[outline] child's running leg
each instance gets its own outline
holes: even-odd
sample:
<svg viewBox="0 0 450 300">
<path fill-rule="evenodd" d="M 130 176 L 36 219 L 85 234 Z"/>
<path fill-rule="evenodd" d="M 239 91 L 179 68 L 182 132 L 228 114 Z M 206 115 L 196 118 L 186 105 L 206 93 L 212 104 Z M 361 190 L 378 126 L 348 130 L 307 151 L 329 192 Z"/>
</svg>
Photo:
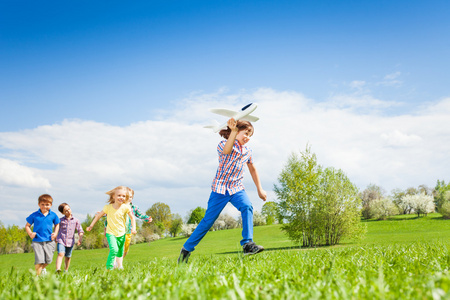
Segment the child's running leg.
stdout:
<svg viewBox="0 0 450 300">
<path fill-rule="evenodd" d="M 39 275 L 37 276 L 41 275 L 42 270 L 46 268 L 45 267 L 49 264 L 36 264 L 35 267 L 36 275 Z"/>
<path fill-rule="evenodd" d="M 122 236 L 117 238 L 118 251 L 117 254 L 116 260 L 118 269 L 123 269 L 123 259 L 124 247 L 125 243 L 126 235 L 124 235 Z"/>
<path fill-rule="evenodd" d="M 56 270 L 57 272 L 61 270 L 61 267 L 64 255 L 64 252 L 58 252 L 58 255 L 56 259 Z"/>
<path fill-rule="evenodd" d="M 124 259 L 127 254 L 129 250 L 131 242 L 132 236 L 132 234 L 126 234 L 125 240 L 124 253 L 123 257 Z"/>
<path fill-rule="evenodd" d="M 208 207 L 203 218 L 195 230 L 189 238 L 185 243 L 183 247 L 189 252 L 194 251 L 195 247 L 201 240 L 209 230 L 212 226 L 228 202 L 230 197 L 228 192 L 224 195 L 215 192 L 211 192 L 211 194 L 208 203 Z"/>
<path fill-rule="evenodd" d="M 65 271 L 68 271 L 70 265 L 71 259 L 71 257 L 65 257 Z"/>
<path fill-rule="evenodd" d="M 106 235 L 110 249 L 106 264 L 106 268 L 109 270 L 113 270 L 114 269 L 114 265 L 115 257 L 116 257 L 119 250 L 117 239 L 118 238 L 113 235 L 108 233 Z"/>
<path fill-rule="evenodd" d="M 56 272 L 60 272 L 61 270 L 61 269 L 63 258 L 65 255 L 65 247 L 63 244 L 57 243 L 56 246 L 57 252 L 58 254 L 56 260 Z"/>
<path fill-rule="evenodd" d="M 115 267 L 119 269 L 122 269 L 123 267 L 123 257 L 116 257 L 115 260 Z"/>
<path fill-rule="evenodd" d="M 234 206 L 241 212 L 242 220 L 242 227 L 243 225 L 242 235 L 243 239 L 240 241 L 241 246 L 253 240 L 253 207 L 251 202 L 245 190 L 242 190 L 231 196 L 230 202 Z"/>
<path fill-rule="evenodd" d="M 71 260 L 72 253 L 74 246 L 73 244 L 71 247 L 65 247 L 65 271 L 67 272 L 69 268 Z"/>
</svg>

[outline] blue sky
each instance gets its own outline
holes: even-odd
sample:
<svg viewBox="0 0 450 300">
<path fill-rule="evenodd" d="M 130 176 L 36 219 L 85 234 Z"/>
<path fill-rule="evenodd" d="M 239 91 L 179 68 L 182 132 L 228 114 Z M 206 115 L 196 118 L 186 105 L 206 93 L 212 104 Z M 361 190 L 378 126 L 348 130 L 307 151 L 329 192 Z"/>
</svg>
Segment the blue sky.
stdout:
<svg viewBox="0 0 450 300">
<path fill-rule="evenodd" d="M 184 161 L 184 155 L 175 151 L 170 158 L 149 149 L 153 156 L 145 168 L 164 168 L 168 177 L 157 178 L 141 170 L 139 159 L 132 162 L 135 175 L 118 172 L 110 181 L 86 184 L 85 188 L 90 197 L 97 197 L 122 180 L 141 189 L 142 195 L 151 198 L 151 187 L 179 185 L 183 179 L 169 172 L 185 172 L 189 168 L 208 169 L 195 182 L 191 181 L 182 188 L 198 189 L 200 196 L 193 192 L 187 202 L 180 203 L 175 192 L 161 191 L 160 198 L 171 204 L 173 210 L 183 215 L 187 210 L 206 203 L 209 185 L 215 170 L 215 146 L 217 139 L 205 141 L 212 136 L 198 129 L 213 116 L 206 113 L 209 107 L 237 108 L 253 101 L 260 103 L 257 112 L 263 132 L 255 133 L 255 146 L 262 145 L 261 161 L 277 161 L 277 165 L 261 166 L 263 171 L 272 170 L 273 174 L 262 177 L 267 190 L 272 190 L 278 172 L 290 151 L 302 150 L 308 142 L 326 165 L 341 168 L 362 188 L 371 183 L 379 184 L 387 190 L 412 186 L 424 183 L 433 186 L 437 179 L 448 179 L 445 170 L 448 142 L 432 147 L 429 138 L 445 140 L 448 133 L 445 121 L 450 94 L 448 81 L 450 37 L 450 3 L 446 1 L 167 1 L 81 1 L 73 2 L 1 1 L 0 6 L 0 158 L 0 188 L 8 200 L 27 203 L 45 191 L 62 196 L 69 188 L 56 179 L 65 176 L 79 181 L 78 174 L 90 174 L 95 178 L 110 178 L 106 162 L 97 170 L 74 168 L 85 161 L 92 166 L 101 159 L 100 153 L 94 162 L 88 160 L 91 149 L 80 144 L 95 144 L 100 135 L 128 132 L 128 143 L 145 140 L 145 134 L 156 135 L 155 143 L 144 146 L 159 148 L 169 132 L 173 133 L 164 146 L 176 150 L 181 139 L 189 149 L 189 142 L 205 143 L 211 156 L 204 166 L 197 160 L 171 165 L 175 156 Z M 27 211 L 17 207 L 0 214 L 0 220 L 7 224 L 20 223 Z M 363 168 L 375 157 L 386 160 L 385 164 L 399 166 L 386 177 L 386 168 L 376 168 L 376 161 L 369 172 Z M 406 158 L 423 161 L 424 172 L 405 169 L 408 162 L 398 162 Z M 136 144 L 135 148 L 109 159 L 126 160 L 144 145 Z M 281 151 L 264 149 L 264 141 L 280 141 Z M 96 209 L 79 204 L 80 216 Z M 50 145 L 48 151 L 40 150 L 43 140 Z M 429 170 L 425 167 L 437 164 L 443 168 Z M 382 144 L 361 143 L 366 138 Z M 291 105 L 297 109 L 285 110 L 281 105 Z M 193 149 L 189 156 L 196 157 L 198 150 Z M 142 205 L 148 207 L 155 201 L 150 200 Z M 67 156 L 54 158 L 65 151 Z M 141 161 L 145 160 L 147 154 L 142 152 Z M 61 139 L 72 134 L 74 139 Z"/>
<path fill-rule="evenodd" d="M 373 94 L 418 105 L 425 99 L 433 100 L 446 96 L 449 42 L 449 21 L 450 5 L 445 1 L 176 1 L 79 1 L 70 4 L 66 2 L 4 1 L 0 4 L 1 92 L 2 111 L 0 121 L 2 131 L 23 129 L 73 118 L 95 120 L 122 125 L 152 117 L 155 109 L 165 108 L 194 91 L 213 91 L 224 86 L 234 90 L 262 87 L 299 91 L 319 102 L 344 89 L 344 84 L 356 80 L 370 81 L 400 71 L 405 84 L 399 89 L 378 88 Z"/>
</svg>

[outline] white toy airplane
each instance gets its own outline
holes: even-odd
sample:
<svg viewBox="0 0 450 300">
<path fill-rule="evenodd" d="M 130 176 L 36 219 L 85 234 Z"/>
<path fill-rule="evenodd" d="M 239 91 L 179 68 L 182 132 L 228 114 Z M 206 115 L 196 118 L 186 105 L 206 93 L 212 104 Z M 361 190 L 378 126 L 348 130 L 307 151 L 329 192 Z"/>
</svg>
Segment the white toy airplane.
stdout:
<svg viewBox="0 0 450 300">
<path fill-rule="evenodd" d="M 238 120 L 244 120 L 252 122 L 255 122 L 259 120 L 259 118 L 254 116 L 249 115 L 257 108 L 257 103 L 250 103 L 242 108 L 242 109 L 238 111 L 234 111 L 226 109 L 209 109 L 211 112 L 231 118 L 233 118 L 237 121 Z M 204 126 L 204 128 L 212 128 L 214 132 L 217 132 L 227 127 L 227 122 L 221 125 L 216 121 L 214 120 L 215 124 Z"/>
</svg>

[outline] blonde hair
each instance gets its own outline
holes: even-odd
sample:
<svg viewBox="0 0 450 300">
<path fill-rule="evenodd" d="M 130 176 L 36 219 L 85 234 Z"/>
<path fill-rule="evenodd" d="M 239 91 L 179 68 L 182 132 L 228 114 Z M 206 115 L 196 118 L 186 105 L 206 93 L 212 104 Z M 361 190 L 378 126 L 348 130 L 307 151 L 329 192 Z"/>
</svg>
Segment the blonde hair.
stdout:
<svg viewBox="0 0 450 300">
<path fill-rule="evenodd" d="M 114 198 L 113 198 L 117 190 L 122 190 L 126 191 L 126 201 L 130 200 L 129 199 L 128 188 L 124 186 L 117 186 L 117 187 L 105 193 L 110 196 L 109 200 L 107 201 L 109 204 L 113 204 L 115 202 Z"/>
<path fill-rule="evenodd" d="M 128 193 L 127 197 L 129 197 L 129 194 L 131 194 L 131 198 L 134 198 L 134 190 L 128 187 L 127 188 Z M 131 200 L 129 199 L 127 199 L 127 202 Z"/>
<path fill-rule="evenodd" d="M 132 194 L 133 198 L 134 196 L 134 190 L 128 187 L 127 188 L 128 192 Z"/>
</svg>

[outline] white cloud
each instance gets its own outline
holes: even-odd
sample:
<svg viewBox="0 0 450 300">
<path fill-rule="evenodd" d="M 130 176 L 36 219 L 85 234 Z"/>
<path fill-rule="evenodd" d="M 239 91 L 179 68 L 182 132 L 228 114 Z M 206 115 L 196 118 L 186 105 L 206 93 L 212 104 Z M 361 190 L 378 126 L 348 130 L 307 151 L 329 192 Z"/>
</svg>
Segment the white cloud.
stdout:
<svg viewBox="0 0 450 300">
<path fill-rule="evenodd" d="M 374 98 L 372 95 L 366 94 L 360 94 L 337 94 L 330 97 L 328 102 L 324 103 L 325 108 L 329 108 L 332 106 L 343 109 L 350 109 L 355 111 L 364 112 L 368 112 L 378 113 L 383 110 L 390 108 L 401 106 L 402 104 L 398 102 L 392 101 L 382 101 L 384 100 Z"/>
<path fill-rule="evenodd" d="M 384 79 L 387 80 L 393 80 L 397 78 L 401 75 L 401 72 L 397 71 L 397 72 L 392 73 L 385 76 Z"/>
<path fill-rule="evenodd" d="M 14 161 L 6 159 L 0 158 L 0 183 L 7 185 L 13 185 L 22 187 L 27 188 L 48 188 L 51 186 L 49 180 L 36 173 L 36 171 L 31 168 L 22 165 Z"/>
<path fill-rule="evenodd" d="M 363 88 L 366 84 L 366 82 L 365 81 L 355 80 L 350 83 L 350 87 L 354 89 L 359 89 Z"/>
<path fill-rule="evenodd" d="M 408 147 L 413 147 L 417 145 L 423 140 L 420 136 L 413 134 L 407 134 L 402 132 L 398 130 L 394 130 L 386 133 L 382 133 L 381 136 L 382 139 L 385 140 L 386 145 L 391 146 Z"/>
<path fill-rule="evenodd" d="M 397 72 L 399 71 L 393 73 L 385 75 L 383 79 L 383 80 L 377 83 L 377 85 L 395 87 L 400 87 L 403 83 L 403 81 L 398 79 L 401 76 L 401 72 Z"/>
<path fill-rule="evenodd" d="M 107 199 L 105 192 L 117 185 L 128 185 L 136 190 L 135 202 L 144 211 L 156 202 L 166 202 L 175 213 L 185 216 L 186 212 L 198 206 L 206 207 L 212 181 L 217 165 L 216 147 L 221 137 L 202 127 L 214 118 L 221 123 L 225 118 L 208 113 L 208 108 L 217 107 L 236 109 L 250 102 L 258 102 L 258 109 L 253 113 L 261 119 L 255 124 L 255 133 L 250 144 L 254 151 L 255 161 L 264 187 L 269 193 L 269 200 L 275 199 L 272 187 L 291 152 L 303 151 L 309 142 L 321 165 L 341 168 L 357 186 L 364 188 L 372 182 L 388 190 L 426 184 L 433 187 L 437 179 L 446 179 L 450 162 L 448 156 L 450 149 L 448 120 L 450 116 L 449 98 L 431 104 L 412 115 L 385 116 L 383 110 L 397 104 L 366 96 L 342 95 L 327 102 L 318 103 L 297 92 L 261 89 L 231 93 L 224 89 L 212 94 L 193 94 L 169 111 L 162 111 L 158 118 L 121 127 L 90 121 L 68 120 L 60 123 L 17 132 L 0 133 L 0 146 L 8 163 L 15 161 L 15 168 L 9 168 L 18 182 L 25 170 L 31 170 L 34 177 L 41 180 L 41 189 L 17 189 L 16 183 L 8 182 L 1 176 L 0 190 L 9 197 L 14 219 L 3 213 L 0 217 L 5 224 L 22 220 L 31 212 L 38 209 L 36 200 L 40 193 L 49 192 L 55 198 L 55 203 L 68 202 L 80 219 L 88 213 L 93 214 L 101 208 Z M 251 177 L 247 172 L 244 182 L 256 209 L 260 210 L 263 203 L 257 196 Z M 229 213 L 236 212 L 233 208 L 226 208 Z M 44 164 L 46 168 L 31 167 Z M 24 204 L 30 211 L 23 212 Z M 378 110 L 361 109 L 373 107 Z M 46 179 L 51 186 L 43 184 Z"/>
</svg>

